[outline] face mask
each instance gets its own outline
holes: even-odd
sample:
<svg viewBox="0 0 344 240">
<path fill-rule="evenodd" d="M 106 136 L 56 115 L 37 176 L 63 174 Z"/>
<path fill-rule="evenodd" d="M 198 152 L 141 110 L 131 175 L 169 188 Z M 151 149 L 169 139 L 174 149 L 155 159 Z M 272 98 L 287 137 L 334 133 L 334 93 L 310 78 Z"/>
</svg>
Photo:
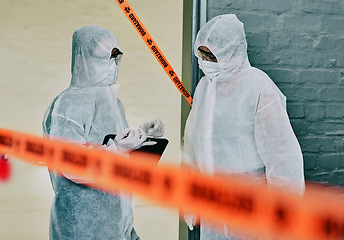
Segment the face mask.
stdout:
<svg viewBox="0 0 344 240">
<path fill-rule="evenodd" d="M 220 67 L 218 63 L 218 62 L 205 61 L 199 58 L 198 59 L 198 63 L 200 68 L 209 79 L 211 80 L 217 76 L 218 76 L 220 71 Z"/>
<path fill-rule="evenodd" d="M 109 85 L 111 85 L 115 83 L 118 76 L 118 74 L 119 66 L 116 64 L 115 59 L 111 59 L 112 62 L 109 67 L 109 75 L 108 77 Z"/>
</svg>

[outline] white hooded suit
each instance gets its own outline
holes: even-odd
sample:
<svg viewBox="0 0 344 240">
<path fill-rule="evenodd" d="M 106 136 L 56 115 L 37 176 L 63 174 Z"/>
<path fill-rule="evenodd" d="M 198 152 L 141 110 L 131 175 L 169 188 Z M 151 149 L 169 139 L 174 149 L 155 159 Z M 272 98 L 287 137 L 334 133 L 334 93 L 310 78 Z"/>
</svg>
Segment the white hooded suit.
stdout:
<svg viewBox="0 0 344 240">
<path fill-rule="evenodd" d="M 110 58 L 113 48 L 119 48 L 118 43 L 112 33 L 102 28 L 95 26 L 86 26 L 75 31 L 73 35 L 72 54 L 72 77 L 70 86 L 55 98 L 45 113 L 43 124 L 44 134 L 51 138 L 60 138 L 81 144 L 101 144 L 106 134 L 115 134 L 128 127 L 125 117 L 122 104 L 110 87 L 116 81 L 119 61 L 114 58 Z M 65 240 L 87 239 L 98 240 L 112 239 L 125 240 L 134 240 L 139 239 L 133 228 L 133 212 L 130 198 L 116 196 L 78 184 L 68 176 L 63 177 L 54 173 L 50 173 L 52 183 L 55 194 L 51 210 L 50 225 L 50 239 Z"/>
<path fill-rule="evenodd" d="M 286 98 L 268 76 L 260 70 L 250 66 L 247 55 L 247 44 L 243 24 L 232 13 L 215 17 L 205 24 L 198 33 L 194 46 L 194 50 L 201 63 L 202 59 L 197 54 L 197 50 L 201 45 L 206 47 L 216 56 L 220 71 L 216 76 L 209 79 L 206 74 L 200 81 L 195 90 L 193 106 L 186 122 L 184 144 L 184 163 L 198 168 L 201 172 L 212 175 L 219 173 L 224 175 L 233 173 L 240 174 L 261 173 L 261 178 L 254 181 L 261 182 L 266 181 L 267 185 L 281 187 L 301 195 L 304 191 L 303 159 L 300 147 L 290 124 L 286 109 Z M 201 225 L 201 239 L 213 240 L 224 239 L 255 239 L 255 238 L 234 233 L 228 226 L 216 226 L 202 220 Z"/>
</svg>

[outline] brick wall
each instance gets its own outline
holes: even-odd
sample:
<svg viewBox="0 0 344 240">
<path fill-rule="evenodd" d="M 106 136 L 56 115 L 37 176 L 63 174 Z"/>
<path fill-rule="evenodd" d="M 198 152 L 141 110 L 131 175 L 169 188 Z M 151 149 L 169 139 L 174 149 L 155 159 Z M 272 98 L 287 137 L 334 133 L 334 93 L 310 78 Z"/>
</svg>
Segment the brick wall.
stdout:
<svg viewBox="0 0 344 240">
<path fill-rule="evenodd" d="M 279 0 L 208 0 L 208 20 L 217 15 L 228 13 L 235 13 L 244 24 L 247 37 L 249 58 L 252 65 L 263 70 L 268 74 L 287 97 L 287 108 L 294 131 L 300 143 L 303 153 L 306 180 L 344 186 L 344 34 L 344 0 L 295 0 L 291 1 Z"/>
</svg>

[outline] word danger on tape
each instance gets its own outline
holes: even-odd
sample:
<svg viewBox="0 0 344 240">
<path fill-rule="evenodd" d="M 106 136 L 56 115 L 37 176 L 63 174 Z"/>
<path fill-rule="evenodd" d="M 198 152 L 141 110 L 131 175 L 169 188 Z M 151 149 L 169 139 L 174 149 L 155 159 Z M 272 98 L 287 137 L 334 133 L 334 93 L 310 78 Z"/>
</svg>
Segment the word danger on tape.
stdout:
<svg viewBox="0 0 344 240">
<path fill-rule="evenodd" d="M 147 154 L 137 155 L 129 159 L 104 150 L 92 149 L 61 141 L 46 139 L 10 130 L 0 129 L 0 153 L 4 153 L 34 164 L 44 163 L 51 170 L 93 179 L 92 187 L 112 193 L 119 191 L 134 192 L 150 200 L 157 201 L 164 205 L 179 208 L 181 212 L 193 213 L 215 222 L 221 222 L 242 230 L 256 234 L 268 233 L 274 236 L 284 236 L 293 239 L 311 240 L 330 239 L 344 239 L 344 217 L 343 198 L 340 198 L 336 192 L 320 190 L 313 188 L 307 191 L 306 195 L 302 198 L 274 189 L 267 190 L 265 186 L 251 183 L 255 180 L 244 178 L 239 176 L 213 177 L 194 172 L 187 169 L 163 166 L 157 166 Z"/>
<path fill-rule="evenodd" d="M 137 15 L 133 9 L 127 1 L 128 0 L 116 0 L 116 1 L 120 7 L 137 31 L 141 37 L 158 61 L 162 67 L 179 91 L 186 99 L 190 106 L 192 106 L 192 98 L 171 66 L 159 48 L 154 40 L 140 20 Z"/>
</svg>

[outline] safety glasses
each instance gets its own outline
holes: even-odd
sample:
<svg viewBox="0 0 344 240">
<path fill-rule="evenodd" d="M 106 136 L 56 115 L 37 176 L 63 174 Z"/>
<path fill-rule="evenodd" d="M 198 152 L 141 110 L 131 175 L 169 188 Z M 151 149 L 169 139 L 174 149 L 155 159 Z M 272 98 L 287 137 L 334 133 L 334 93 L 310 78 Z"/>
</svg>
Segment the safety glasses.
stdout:
<svg viewBox="0 0 344 240">
<path fill-rule="evenodd" d="M 110 58 L 110 59 L 114 58 L 117 65 L 118 64 L 121 62 L 121 61 L 123 54 L 118 48 L 114 48 L 112 51 Z"/>
<path fill-rule="evenodd" d="M 214 53 L 203 51 L 205 50 L 201 50 L 199 47 L 198 49 L 198 56 L 204 60 L 213 62 L 217 62 L 217 58 L 212 54 Z"/>
</svg>

